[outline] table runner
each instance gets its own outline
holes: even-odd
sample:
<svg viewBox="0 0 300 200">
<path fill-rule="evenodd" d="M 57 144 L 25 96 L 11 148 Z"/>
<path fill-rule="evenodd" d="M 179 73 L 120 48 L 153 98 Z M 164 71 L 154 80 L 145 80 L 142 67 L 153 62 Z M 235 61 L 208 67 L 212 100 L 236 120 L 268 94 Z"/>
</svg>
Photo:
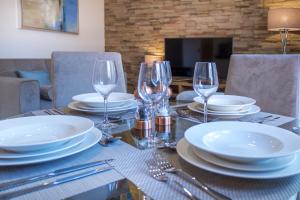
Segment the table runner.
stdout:
<svg viewBox="0 0 300 200">
<path fill-rule="evenodd" d="M 112 146 L 104 147 L 100 145 L 96 145 L 90 149 L 72 156 L 57 160 L 40 164 L 26 166 L 6 167 L 0 167 L 0 182 L 4 182 L 9 180 L 36 175 L 58 169 L 79 164 L 82 164 L 94 161 L 112 158 L 119 159 L 120 156 L 124 156 L 128 154 L 133 154 L 140 151 L 126 143 L 119 141 Z M 50 188 L 25 195 L 18 197 L 17 199 L 31 200 L 50 199 L 61 199 L 73 196 L 81 193 L 87 191 L 94 189 L 100 186 L 105 185 L 111 182 L 123 179 L 124 177 L 119 173 L 115 170 L 111 170 L 106 172 L 95 175 Z M 27 185 L 29 187 L 44 182 L 41 181 Z M 18 187 L 10 191 L 18 190 L 24 187 Z M 58 177 L 59 178 L 69 176 L 72 174 L 69 174 Z M 53 178 L 47 180 L 53 180 L 57 178 L 57 177 Z M 75 172 L 75 174 L 80 172 Z"/>
<path fill-rule="evenodd" d="M 286 200 L 300 190 L 300 175 L 287 178 L 268 180 L 258 180 L 242 179 L 219 175 L 199 169 L 188 164 L 180 158 L 174 153 L 170 155 L 168 151 L 168 158 L 177 164 L 176 165 L 184 166 L 185 171 L 193 174 L 197 174 L 201 179 L 205 183 L 216 190 L 234 199 L 245 200 Z M 171 186 L 165 183 L 159 182 L 150 177 L 148 173 L 145 161 L 152 158 L 152 154 L 154 150 L 144 150 L 146 151 L 135 152 L 134 154 L 130 154 L 126 157 L 121 157 L 114 162 L 117 170 L 134 183 L 146 194 L 155 199 L 163 200 L 178 199 L 187 199 L 187 198 Z M 208 195 L 179 178 L 173 175 L 168 175 L 172 179 L 177 179 L 201 199 L 212 199 Z"/>
<path fill-rule="evenodd" d="M 112 158 L 117 159 L 112 163 L 116 170 L 114 170 L 89 177 L 44 190 L 18 197 L 18 199 L 63 199 L 98 187 L 120 179 L 127 178 L 141 188 L 141 190 L 154 199 L 185 199 L 185 197 L 164 183 L 158 182 L 149 176 L 144 162 L 151 157 L 153 150 L 149 150 L 141 151 L 121 141 L 120 141 L 109 147 L 104 147 L 97 145 L 88 150 L 66 158 L 42 164 L 19 167 L 0 167 L 0 182 L 17 178 L 25 177 L 61 168 L 103 159 Z M 189 165 L 179 158 L 176 153 L 168 154 L 169 158 L 179 165 L 181 165 L 187 172 L 199 174 L 204 181 L 215 189 L 235 199 L 287 199 L 299 190 L 300 186 L 300 176 L 296 176 L 283 179 L 267 181 L 256 181 L 222 176 L 207 172 Z M 185 185 L 203 199 L 211 199 L 205 194 L 184 181 Z M 294 118 L 288 118 L 283 116 L 271 123 L 277 126 L 292 120 Z M 38 183 L 34 183 L 27 186 L 29 187 Z M 259 113 L 264 116 L 267 113 Z M 178 177 L 170 176 L 171 179 Z"/>
</svg>

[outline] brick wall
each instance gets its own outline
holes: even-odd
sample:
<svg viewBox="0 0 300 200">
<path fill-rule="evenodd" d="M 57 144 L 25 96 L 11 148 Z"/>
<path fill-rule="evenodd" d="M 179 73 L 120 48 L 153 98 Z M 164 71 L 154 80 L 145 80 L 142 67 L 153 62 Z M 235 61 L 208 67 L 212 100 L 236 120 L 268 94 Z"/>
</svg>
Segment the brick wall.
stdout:
<svg viewBox="0 0 300 200">
<path fill-rule="evenodd" d="M 144 59 L 144 55 L 149 54 L 163 55 L 164 49 L 164 38 L 169 37 L 233 37 L 234 53 L 281 53 L 281 47 L 279 33 L 267 31 L 267 13 L 269 8 L 278 7 L 296 7 L 300 8 L 300 0 L 194 0 L 105 0 L 105 47 L 106 51 L 116 51 L 121 53 L 123 57 L 123 64 L 128 76 L 128 88 L 131 92 L 137 83 L 139 65 Z M 300 33 L 290 33 L 290 43 L 287 50 L 292 53 L 300 52 Z"/>
</svg>

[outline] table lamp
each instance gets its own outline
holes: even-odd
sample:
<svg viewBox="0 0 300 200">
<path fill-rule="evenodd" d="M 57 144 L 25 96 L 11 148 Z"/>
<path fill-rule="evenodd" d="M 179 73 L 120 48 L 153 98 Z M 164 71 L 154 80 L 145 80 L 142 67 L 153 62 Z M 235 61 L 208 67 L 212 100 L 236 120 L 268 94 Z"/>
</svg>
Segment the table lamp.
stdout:
<svg viewBox="0 0 300 200">
<path fill-rule="evenodd" d="M 271 31 L 278 31 L 280 32 L 282 47 L 283 54 L 286 54 L 286 50 L 288 39 L 288 32 L 291 31 L 295 31 L 300 30 L 300 9 L 298 8 L 278 8 L 274 9 L 270 9 L 268 13 L 268 30 Z"/>
<path fill-rule="evenodd" d="M 151 64 L 155 61 L 162 61 L 162 56 L 158 55 L 145 55 L 145 63 Z"/>
</svg>

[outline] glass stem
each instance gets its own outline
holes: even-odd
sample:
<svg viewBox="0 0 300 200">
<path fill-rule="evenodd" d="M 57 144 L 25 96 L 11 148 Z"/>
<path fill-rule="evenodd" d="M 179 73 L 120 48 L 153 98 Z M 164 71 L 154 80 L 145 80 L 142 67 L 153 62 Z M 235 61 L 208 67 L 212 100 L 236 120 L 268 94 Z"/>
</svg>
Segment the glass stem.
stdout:
<svg viewBox="0 0 300 200">
<path fill-rule="evenodd" d="M 151 117 L 151 132 L 150 136 L 152 140 L 153 139 L 155 138 L 155 104 L 153 103 L 150 104 L 152 116 Z"/>
<path fill-rule="evenodd" d="M 207 123 L 207 114 L 208 116 L 207 106 L 208 98 L 205 97 L 204 100 L 204 109 L 203 107 L 204 113 L 204 121 L 202 122 Z"/>
<path fill-rule="evenodd" d="M 108 119 L 107 108 L 107 98 L 105 95 L 104 100 L 104 124 L 108 124 L 109 123 Z"/>
</svg>

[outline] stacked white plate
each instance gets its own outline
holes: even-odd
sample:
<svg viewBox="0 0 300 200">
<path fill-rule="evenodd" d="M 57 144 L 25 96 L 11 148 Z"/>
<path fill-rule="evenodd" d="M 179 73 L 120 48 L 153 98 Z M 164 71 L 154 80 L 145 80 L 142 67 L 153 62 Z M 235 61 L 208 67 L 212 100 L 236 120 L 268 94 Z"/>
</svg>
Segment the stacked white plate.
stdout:
<svg viewBox="0 0 300 200">
<path fill-rule="evenodd" d="M 247 115 L 256 114 L 254 113 L 260 112 L 260 108 L 256 105 L 253 105 L 257 102 L 254 99 L 247 97 L 231 95 L 214 95 L 209 98 L 207 107 L 208 109 L 208 115 L 230 118 L 236 118 L 241 117 Z M 188 105 L 188 108 L 193 111 L 201 113 L 204 113 L 203 108 L 203 99 L 200 97 L 194 97 L 194 102 Z"/>
<path fill-rule="evenodd" d="M 185 132 L 185 137 L 177 144 L 177 152 L 182 158 L 191 164 L 202 169 L 219 174 L 242 178 L 263 179 L 280 178 L 295 175 L 300 173 L 300 137 L 293 133 L 284 129 L 276 127 L 260 124 L 244 122 L 213 122 L 198 125 L 190 128 Z"/>
<path fill-rule="evenodd" d="M 71 102 L 68 106 L 70 109 L 83 112 L 95 114 L 100 113 L 104 113 L 104 100 L 102 96 L 97 93 L 85 93 L 87 94 L 83 94 L 77 95 L 72 98 L 73 102 Z M 108 99 L 107 110 L 109 112 L 119 113 L 120 112 L 125 112 L 129 110 L 137 108 L 137 104 L 133 94 L 123 93 L 118 93 L 114 92 L 116 93 L 111 93 Z"/>
<path fill-rule="evenodd" d="M 51 115 L 52 116 L 36 116 L 19 118 L 0 121 L 0 166 L 23 165 L 43 162 L 57 159 L 72 155 L 83 151 L 95 145 L 101 139 L 102 134 L 98 129 L 94 128 L 94 123 L 90 119 L 73 116 Z"/>
</svg>

